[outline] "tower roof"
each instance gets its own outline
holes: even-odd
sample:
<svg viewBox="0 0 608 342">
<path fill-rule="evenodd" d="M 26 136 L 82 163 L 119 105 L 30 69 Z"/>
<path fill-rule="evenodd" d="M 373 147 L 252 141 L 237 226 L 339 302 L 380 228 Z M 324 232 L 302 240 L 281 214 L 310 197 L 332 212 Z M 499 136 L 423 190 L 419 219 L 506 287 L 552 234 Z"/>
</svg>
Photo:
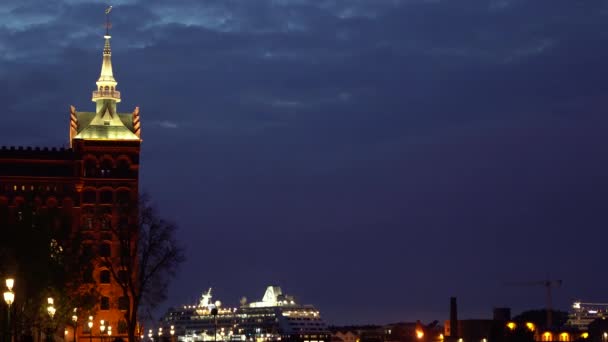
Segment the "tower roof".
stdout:
<svg viewBox="0 0 608 342">
<path fill-rule="evenodd" d="M 104 140 L 121 140 L 140 141 L 140 133 L 139 110 L 137 107 L 133 113 L 117 113 L 117 103 L 121 101 L 120 93 L 116 89 L 117 82 L 114 78 L 111 59 L 110 32 L 106 30 L 101 70 L 100 75 L 96 83 L 98 89 L 93 91 L 92 99 L 96 104 L 96 112 L 77 112 L 72 106 L 71 111 L 70 133 L 71 139 Z M 106 18 L 108 18 L 109 10 L 106 10 Z M 109 19 L 106 26 L 109 28 Z"/>
</svg>

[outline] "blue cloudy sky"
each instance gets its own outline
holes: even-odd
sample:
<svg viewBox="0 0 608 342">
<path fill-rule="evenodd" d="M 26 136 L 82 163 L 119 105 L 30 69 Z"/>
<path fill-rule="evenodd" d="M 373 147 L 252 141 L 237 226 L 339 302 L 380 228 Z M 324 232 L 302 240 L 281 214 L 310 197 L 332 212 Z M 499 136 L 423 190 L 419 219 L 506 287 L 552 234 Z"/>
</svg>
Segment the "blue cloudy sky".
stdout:
<svg viewBox="0 0 608 342">
<path fill-rule="evenodd" d="M 112 2 L 114 72 L 123 95 L 122 112 L 140 105 L 143 125 L 142 188 L 151 193 L 164 215 L 179 223 L 189 258 L 171 289 L 168 305 L 194 301 L 209 285 L 225 303 L 237 304 L 240 297 L 259 298 L 267 284 L 278 284 L 304 302 L 316 304 L 331 324 L 447 318 L 449 296 L 458 295 L 462 317 L 488 317 L 493 306 L 511 306 L 515 312 L 545 305 L 542 287 L 506 287 L 505 282 L 563 278 L 563 286 L 555 291 L 556 307 L 567 309 L 571 300 L 606 301 L 605 247 L 608 239 L 608 161 L 606 136 L 608 95 L 608 0 L 125 0 Z M 1 107 L 0 145 L 66 146 L 70 104 L 84 111 L 94 108 L 89 98 L 100 70 L 105 2 L 89 0 L 3 0 L 0 4 L 0 98 Z"/>
</svg>

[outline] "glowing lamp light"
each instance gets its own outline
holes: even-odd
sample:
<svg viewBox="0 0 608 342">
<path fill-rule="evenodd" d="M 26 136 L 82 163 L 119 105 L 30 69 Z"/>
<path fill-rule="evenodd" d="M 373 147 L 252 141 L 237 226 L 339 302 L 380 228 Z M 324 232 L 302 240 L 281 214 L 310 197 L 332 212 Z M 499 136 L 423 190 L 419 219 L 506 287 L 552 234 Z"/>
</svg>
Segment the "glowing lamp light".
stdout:
<svg viewBox="0 0 608 342">
<path fill-rule="evenodd" d="M 8 292 L 4 292 L 3 297 L 4 295 L 4 299 L 8 306 L 10 306 L 14 301 L 14 293 L 11 291 L 6 291 Z"/>
<path fill-rule="evenodd" d="M 587 339 L 589 337 L 589 333 L 587 332 L 583 332 L 581 335 L 581 336 L 583 339 Z M 568 333 L 563 333 L 566 334 Z"/>
<path fill-rule="evenodd" d="M 73 315 L 72 318 L 71 318 L 74 323 L 76 323 L 78 319 L 77 315 Z"/>
<path fill-rule="evenodd" d="M 512 331 L 516 329 L 517 326 L 515 322 L 508 322 L 506 325 L 508 329 Z"/>
<path fill-rule="evenodd" d="M 10 292 L 11 290 L 12 292 L 12 290 L 14 286 L 14 279 L 12 278 L 7 278 L 5 281 L 6 286 Z"/>
<path fill-rule="evenodd" d="M 416 330 L 416 336 L 418 339 L 422 339 L 424 336 L 424 332 L 421 330 Z"/>
<path fill-rule="evenodd" d="M 534 323 L 528 322 L 525 323 L 527 328 L 531 331 L 535 331 L 535 327 Z"/>
<path fill-rule="evenodd" d="M 56 312 L 56 308 L 52 305 L 50 305 L 47 307 L 47 311 L 49 315 L 51 318 L 51 320 L 54 316 Z"/>
<path fill-rule="evenodd" d="M 112 326 L 108 326 L 107 331 L 107 333 L 110 337 L 112 334 Z"/>
<path fill-rule="evenodd" d="M 47 303 L 50 307 L 50 305 L 54 305 L 54 299 L 52 297 L 48 297 L 47 299 Z"/>
</svg>

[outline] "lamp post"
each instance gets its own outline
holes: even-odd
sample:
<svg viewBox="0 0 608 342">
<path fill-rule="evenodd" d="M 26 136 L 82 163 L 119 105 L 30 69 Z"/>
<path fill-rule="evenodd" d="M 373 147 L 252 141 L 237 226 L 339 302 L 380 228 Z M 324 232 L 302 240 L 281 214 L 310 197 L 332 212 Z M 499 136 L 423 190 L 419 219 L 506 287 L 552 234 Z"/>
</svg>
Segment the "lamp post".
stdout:
<svg viewBox="0 0 608 342">
<path fill-rule="evenodd" d="M 52 341 L 55 339 L 52 335 L 53 331 L 52 330 L 52 325 L 54 316 L 56 312 L 56 308 L 54 306 L 54 301 L 52 297 L 48 297 L 47 300 L 47 304 L 48 304 L 47 308 L 47 312 L 50 318 L 50 321 L 47 335 L 47 339 L 48 341 Z"/>
<path fill-rule="evenodd" d="M 162 340 L 162 336 L 163 332 L 162 329 L 163 331 L 162 327 L 159 327 L 158 332 L 158 342 L 161 342 Z"/>
<path fill-rule="evenodd" d="M 92 342 L 92 338 L 93 326 L 94 325 L 93 320 L 93 316 L 89 316 L 89 320 L 87 324 L 89 329 L 90 338 L 90 342 Z"/>
<path fill-rule="evenodd" d="M 104 340 L 104 337 L 103 337 L 106 326 L 105 328 L 105 322 L 104 320 L 100 320 L 100 338 L 101 342 L 105 341 Z"/>
<path fill-rule="evenodd" d="M 14 279 L 12 278 L 7 278 L 5 281 L 6 286 L 8 290 L 8 291 L 4 292 L 3 296 L 6 303 L 8 307 L 7 316 L 7 326 L 8 342 L 12 342 L 12 336 L 11 331 L 12 333 L 10 317 L 11 319 L 11 306 L 14 301 L 15 294 L 12 290 L 14 285 Z"/>
<path fill-rule="evenodd" d="M 148 336 L 151 341 L 153 341 L 153 334 L 152 329 L 149 329 L 149 331 Z"/>
<path fill-rule="evenodd" d="M 174 325 L 171 325 L 170 328 L 171 342 L 174 342 L 174 336 L 175 332 Z"/>
<path fill-rule="evenodd" d="M 108 325 L 107 330 L 107 334 L 110 338 L 112 335 L 112 326 Z"/>
<path fill-rule="evenodd" d="M 74 335 L 73 338 L 73 342 L 76 342 L 77 329 L 77 325 L 78 317 L 76 314 L 78 309 L 74 308 L 74 314 L 72 315 L 73 331 Z"/>
</svg>

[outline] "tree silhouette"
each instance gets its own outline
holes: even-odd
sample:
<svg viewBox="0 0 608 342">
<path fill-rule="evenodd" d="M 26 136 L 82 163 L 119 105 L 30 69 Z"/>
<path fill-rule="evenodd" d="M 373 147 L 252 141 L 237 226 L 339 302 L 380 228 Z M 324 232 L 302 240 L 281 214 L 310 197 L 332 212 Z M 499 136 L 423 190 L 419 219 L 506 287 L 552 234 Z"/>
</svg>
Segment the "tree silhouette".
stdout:
<svg viewBox="0 0 608 342">
<path fill-rule="evenodd" d="M 183 248 L 178 243 L 175 237 L 177 226 L 161 218 L 147 195 L 141 195 L 137 209 L 125 207 L 124 216 L 132 214 L 131 210 L 137 210 L 138 221 L 135 225 L 123 224 L 113 228 L 120 241 L 120 258 L 105 258 L 104 263 L 111 273 L 113 278 L 120 286 L 123 292 L 122 306 L 124 305 L 126 325 L 129 341 L 135 341 L 138 336 L 136 331 L 139 316 L 144 308 L 152 309 L 166 299 L 169 281 L 174 277 L 179 266 L 185 259 Z"/>
</svg>

